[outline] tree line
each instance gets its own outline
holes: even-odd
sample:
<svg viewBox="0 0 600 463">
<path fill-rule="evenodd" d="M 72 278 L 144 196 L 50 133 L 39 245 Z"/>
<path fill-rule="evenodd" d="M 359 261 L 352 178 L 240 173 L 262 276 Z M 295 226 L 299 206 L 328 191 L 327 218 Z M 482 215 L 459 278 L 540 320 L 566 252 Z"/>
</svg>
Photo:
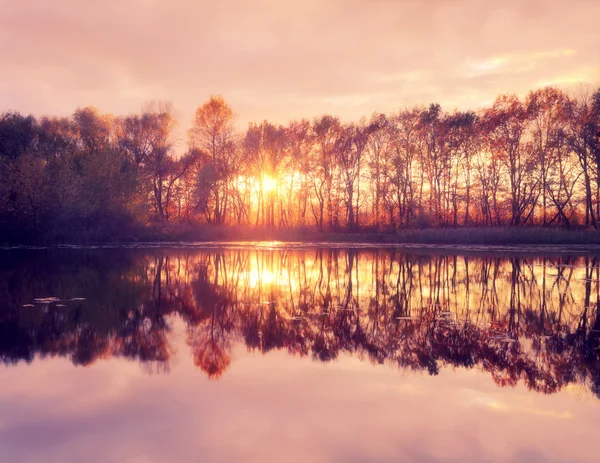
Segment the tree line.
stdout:
<svg viewBox="0 0 600 463">
<path fill-rule="evenodd" d="M 177 123 L 171 104 L 148 104 L 137 114 L 114 117 L 90 107 L 76 110 L 72 117 L 39 117 L 7 111 L 0 116 L 0 237 L 7 241 L 45 236 L 56 240 L 91 231 L 107 239 L 129 231 L 171 223 L 284 229 L 309 228 L 322 231 L 359 230 L 397 231 L 410 228 L 444 226 L 600 226 L 600 91 L 572 96 L 554 87 L 533 90 L 524 98 L 508 94 L 499 96 L 492 105 L 477 111 L 445 111 L 439 104 L 407 108 L 388 114 L 376 113 L 357 122 L 345 123 L 330 114 L 280 125 L 267 122 L 251 123 L 244 132 L 236 130 L 234 112 L 221 96 L 213 96 L 196 110 L 184 152 L 178 149 L 174 134 Z"/>
</svg>

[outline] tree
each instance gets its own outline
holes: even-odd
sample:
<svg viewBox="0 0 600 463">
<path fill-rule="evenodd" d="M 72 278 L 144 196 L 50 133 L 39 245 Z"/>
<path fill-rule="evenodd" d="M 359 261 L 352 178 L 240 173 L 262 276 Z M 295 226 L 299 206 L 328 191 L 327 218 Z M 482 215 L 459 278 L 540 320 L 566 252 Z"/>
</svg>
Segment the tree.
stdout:
<svg viewBox="0 0 600 463">
<path fill-rule="evenodd" d="M 81 144 L 81 149 L 86 152 L 91 154 L 95 154 L 110 147 L 111 125 L 111 118 L 107 115 L 101 115 L 96 108 L 90 107 L 76 110 L 73 116 L 73 120 L 78 130 L 78 138 Z"/>
<path fill-rule="evenodd" d="M 258 188 L 256 223 L 258 225 L 262 215 L 263 226 L 275 227 L 276 202 L 279 206 L 279 224 L 284 220 L 284 213 L 282 201 L 278 194 L 279 175 L 284 173 L 287 161 L 287 139 L 284 127 L 271 124 L 265 121 L 260 125 L 250 124 L 244 140 L 244 149 L 247 174 L 253 178 Z"/>
<path fill-rule="evenodd" d="M 32 115 L 24 116 L 16 112 L 10 112 L 0 115 L 0 156 L 7 159 L 13 160 L 17 159 L 23 154 L 34 149 L 37 139 L 39 131 L 39 127 L 36 120 Z"/>
<path fill-rule="evenodd" d="M 411 217 L 415 216 L 415 191 L 416 187 L 414 183 L 416 158 L 419 147 L 419 136 L 418 132 L 420 119 L 420 112 L 416 109 L 411 110 L 407 109 L 401 111 L 392 118 L 392 144 L 394 152 L 392 175 L 390 179 L 393 187 L 395 200 L 398 208 L 398 227 L 409 226 Z"/>
<path fill-rule="evenodd" d="M 335 194 L 333 190 L 336 145 L 338 143 L 342 133 L 342 127 L 338 118 L 329 115 L 325 115 L 314 120 L 312 126 L 312 134 L 314 142 L 314 150 L 312 158 L 312 168 L 309 174 L 312 180 L 312 185 L 317 201 L 317 209 L 313 209 L 313 213 L 318 226 L 322 232 L 324 228 L 324 212 L 326 209 L 327 220 L 329 230 L 339 225 L 334 219 L 334 206 L 333 199 Z"/>
<path fill-rule="evenodd" d="M 421 112 L 419 127 L 420 135 L 422 139 L 423 152 L 421 156 L 421 167 L 424 171 L 428 181 L 429 193 L 428 209 L 430 215 L 434 216 L 436 221 L 440 224 L 446 223 L 448 218 L 451 168 L 451 154 L 449 132 L 449 126 L 440 104 L 431 104 L 428 109 Z"/>
<path fill-rule="evenodd" d="M 531 143 L 526 138 L 527 130 L 531 121 L 531 117 L 523 103 L 515 95 L 502 95 L 497 98 L 492 107 L 486 110 L 484 114 L 484 123 L 492 156 L 498 156 L 507 171 L 509 184 L 511 212 L 510 225 L 517 225 L 524 223 L 532 216 L 536 199 L 539 194 L 538 187 L 541 180 L 535 174 L 536 163 Z"/>
<path fill-rule="evenodd" d="M 382 219 L 382 206 L 384 199 L 388 197 L 388 188 L 389 172 L 391 171 L 389 155 L 391 155 L 390 144 L 390 122 L 385 114 L 378 113 L 374 113 L 369 122 L 369 130 L 370 134 L 367 145 L 369 160 L 372 202 L 372 215 L 375 228 L 379 229 Z"/>
<path fill-rule="evenodd" d="M 541 209 L 542 223 L 545 227 L 548 223 L 548 200 L 552 199 L 558 209 L 558 214 L 568 222 L 568 219 L 564 213 L 564 205 L 561 196 L 565 193 L 570 199 L 569 191 L 573 189 L 570 184 L 565 184 L 565 157 L 569 154 L 564 150 L 566 139 L 564 135 L 567 121 L 567 108 L 571 105 L 568 98 L 561 90 L 550 87 L 530 92 L 524 104 L 532 120 L 532 139 L 534 155 L 539 168 L 541 181 L 540 188 L 542 199 Z M 553 174 L 556 169 L 556 182 L 554 182 Z M 557 184 L 557 188 L 551 187 Z"/>
<path fill-rule="evenodd" d="M 593 95 L 587 92 L 581 92 L 576 100 L 568 106 L 568 119 L 567 142 L 570 148 L 576 155 L 582 170 L 585 194 L 585 226 L 599 227 L 600 209 L 594 210 L 594 198 L 596 198 L 596 206 L 600 208 L 599 194 L 600 190 L 600 153 L 597 133 L 600 126 L 600 89 Z"/>
<path fill-rule="evenodd" d="M 174 160 L 173 151 L 172 131 L 176 124 L 173 112 L 172 105 L 168 103 L 148 106 L 145 111 L 145 116 L 148 120 L 149 140 L 146 152 L 143 156 L 143 173 L 150 182 L 155 211 L 160 220 L 169 221 L 168 207 L 170 200 L 171 189 L 174 183 L 189 167 L 195 155 L 188 155 L 181 164 Z"/>
<path fill-rule="evenodd" d="M 292 121 L 285 129 L 289 159 L 288 167 L 290 176 L 290 180 L 287 191 L 288 201 L 289 220 L 295 220 L 295 225 L 306 226 L 306 214 L 310 197 L 310 174 L 311 170 L 310 161 L 310 155 L 312 148 L 313 139 L 311 135 L 311 124 L 308 120 Z"/>
<path fill-rule="evenodd" d="M 23 216 L 29 214 L 29 206 L 33 204 L 26 199 L 27 191 L 22 190 L 24 178 L 39 182 L 43 180 L 42 174 L 39 170 L 40 165 L 35 159 L 39 133 L 39 126 L 33 115 L 25 116 L 15 112 L 0 114 L 0 227 L 8 232 L 17 234 L 19 229 L 26 230 L 27 219 Z M 33 203 L 38 204 L 39 195 Z M 27 169 L 28 165 L 32 168 L 31 172 Z M 33 228 L 37 223 L 37 218 Z"/>
<path fill-rule="evenodd" d="M 367 147 L 370 132 L 370 128 L 364 124 L 359 125 L 353 124 L 342 127 L 342 133 L 338 140 L 335 148 L 335 152 L 343 180 L 343 184 L 345 196 L 344 200 L 346 205 L 346 217 L 347 229 L 352 230 L 358 228 L 358 203 L 356 206 L 356 213 L 354 203 L 355 191 L 358 187 L 360 179 L 360 172 L 363 161 L 363 157 Z"/>
<path fill-rule="evenodd" d="M 229 185 L 237 167 L 237 150 L 233 120 L 233 111 L 221 96 L 212 95 L 210 99 L 196 110 L 193 126 L 189 131 L 189 141 L 190 147 L 200 149 L 208 154 L 210 161 L 205 167 L 199 180 L 199 187 L 203 195 L 210 194 L 212 201 L 205 197 L 205 203 L 211 210 L 208 214 L 209 219 L 218 225 L 225 223 L 229 202 Z"/>
<path fill-rule="evenodd" d="M 478 133 L 478 116 L 472 112 L 455 112 L 446 117 L 446 123 L 448 127 L 448 140 L 451 159 L 449 193 L 452 212 L 452 224 L 455 226 L 459 224 L 459 208 L 464 201 L 464 215 L 463 224 L 468 224 L 471 220 L 472 160 L 480 148 Z"/>
</svg>

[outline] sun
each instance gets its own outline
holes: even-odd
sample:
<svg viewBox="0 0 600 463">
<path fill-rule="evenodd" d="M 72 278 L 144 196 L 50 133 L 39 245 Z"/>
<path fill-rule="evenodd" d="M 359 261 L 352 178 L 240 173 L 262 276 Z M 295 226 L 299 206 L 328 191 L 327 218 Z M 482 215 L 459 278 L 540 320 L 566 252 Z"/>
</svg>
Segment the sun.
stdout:
<svg viewBox="0 0 600 463">
<path fill-rule="evenodd" d="M 277 180 L 267 175 L 264 175 L 262 185 L 264 193 L 265 192 L 270 192 L 276 189 L 277 185 Z"/>
</svg>

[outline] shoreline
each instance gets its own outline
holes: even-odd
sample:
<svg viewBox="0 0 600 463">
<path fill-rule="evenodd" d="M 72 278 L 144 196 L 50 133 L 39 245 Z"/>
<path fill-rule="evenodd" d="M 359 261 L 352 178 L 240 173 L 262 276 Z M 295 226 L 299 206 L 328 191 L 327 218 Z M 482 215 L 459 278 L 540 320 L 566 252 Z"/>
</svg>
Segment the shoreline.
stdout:
<svg viewBox="0 0 600 463">
<path fill-rule="evenodd" d="M 538 227 L 495 227 L 491 228 L 475 227 L 419 228 L 390 231 L 361 230 L 357 231 L 327 231 L 321 232 L 308 228 L 270 230 L 242 227 L 187 226 L 182 228 L 177 226 L 142 230 L 137 234 L 126 239 L 116 240 L 99 240 L 95 243 L 103 244 L 116 242 L 121 243 L 158 242 L 259 242 L 269 241 L 315 243 L 367 243 L 381 245 L 387 244 L 394 245 L 404 244 L 409 245 L 483 245 L 487 246 L 518 245 L 600 245 L 600 230 L 546 228 Z M 95 244 L 92 239 L 85 244 Z M 48 244 L 62 244 L 56 242 Z"/>
<path fill-rule="evenodd" d="M 268 230 L 245 227 L 221 227 L 201 225 L 197 226 L 174 224 L 169 224 L 133 231 L 125 231 L 117 236 L 109 236 L 91 231 L 84 233 L 66 233 L 40 237 L 18 242 L 10 240 L 4 242 L 0 240 L 0 249 L 22 247 L 36 248 L 84 246 L 114 246 L 131 247 L 145 244 L 169 246 L 174 243 L 221 244 L 277 242 L 300 245 L 332 245 L 383 247 L 461 247 L 465 248 L 482 247 L 527 247 L 536 246 L 572 247 L 589 249 L 600 248 L 600 230 L 544 228 L 538 227 L 503 227 L 485 228 L 481 227 L 431 228 L 385 231 L 363 230 L 354 232 L 344 231 L 331 231 L 321 232 L 311 229 Z"/>
<path fill-rule="evenodd" d="M 600 230 L 572 230 L 529 228 L 489 228 L 421 229 L 407 230 L 394 233 L 372 232 L 339 232 L 293 231 L 235 230 L 227 228 L 213 229 L 202 227 L 197 230 L 186 229 L 183 233 L 140 233 L 140 236 L 118 240 L 89 240 L 75 239 L 71 241 L 32 243 L 0 243 L 0 250 L 42 250 L 79 249 L 83 250 L 106 249 L 212 249 L 302 250 L 317 248 L 369 250 L 385 249 L 404 251 L 412 253 L 479 254 L 493 254 L 600 255 Z"/>
</svg>

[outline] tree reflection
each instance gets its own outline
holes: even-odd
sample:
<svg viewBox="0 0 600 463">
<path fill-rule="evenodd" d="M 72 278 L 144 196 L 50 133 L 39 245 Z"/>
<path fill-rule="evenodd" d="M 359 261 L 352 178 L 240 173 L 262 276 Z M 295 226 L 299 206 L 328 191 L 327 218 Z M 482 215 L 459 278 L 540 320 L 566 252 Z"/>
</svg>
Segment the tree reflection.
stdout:
<svg viewBox="0 0 600 463">
<path fill-rule="evenodd" d="M 120 357 L 137 360 L 151 371 L 168 371 L 174 350 L 172 343 L 173 322 L 184 323 L 185 340 L 195 365 L 211 378 L 220 378 L 231 364 L 233 347 L 242 341 L 250 351 L 286 350 L 290 355 L 309 356 L 318 361 L 333 361 L 344 352 L 379 365 L 385 363 L 434 375 L 447 366 L 486 370 L 499 386 L 514 386 L 521 382 L 532 390 L 551 394 L 570 384 L 581 384 L 600 397 L 600 322 L 599 318 L 600 264 L 596 257 L 485 257 L 412 254 L 398 251 L 318 249 L 304 251 L 231 249 L 214 251 L 51 251 L 12 258 L 0 263 L 0 291 L 4 302 L 0 309 L 0 358 L 5 365 L 52 356 L 68 357 L 76 365 L 91 365 L 98 359 Z M 53 296 L 70 300 L 38 299 Z"/>
</svg>

